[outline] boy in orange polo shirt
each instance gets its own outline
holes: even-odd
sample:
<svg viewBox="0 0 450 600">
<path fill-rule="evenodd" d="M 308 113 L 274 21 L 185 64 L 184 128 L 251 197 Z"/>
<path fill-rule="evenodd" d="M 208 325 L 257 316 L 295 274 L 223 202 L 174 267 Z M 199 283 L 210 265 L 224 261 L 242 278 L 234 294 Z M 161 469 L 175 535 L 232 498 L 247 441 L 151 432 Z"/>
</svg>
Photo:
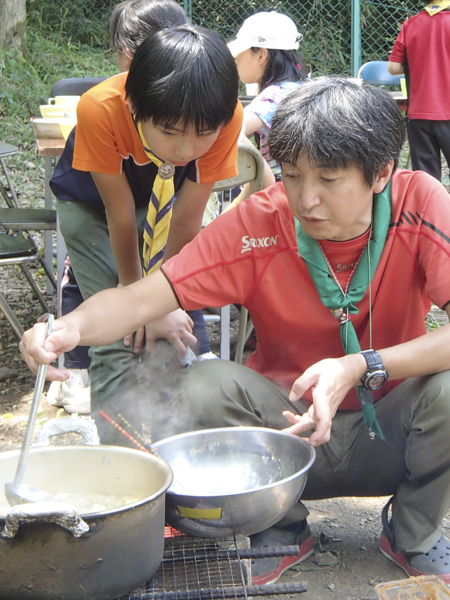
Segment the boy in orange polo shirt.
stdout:
<svg viewBox="0 0 450 600">
<path fill-rule="evenodd" d="M 159 31 L 146 38 L 134 55 L 129 71 L 110 78 L 83 94 L 77 108 L 77 125 L 54 172 L 50 185 L 58 200 L 59 220 L 77 282 L 85 299 L 102 289 L 130 284 L 143 277 L 143 260 L 145 273 L 159 267 L 162 260 L 175 254 L 200 231 L 204 209 L 215 182 L 237 174 L 237 144 L 242 125 L 242 107 L 237 99 L 238 79 L 236 67 L 224 40 L 216 33 L 205 29 L 184 25 Z M 135 333 L 134 348 L 120 341 L 105 348 L 91 348 L 91 411 L 95 419 L 106 404 L 113 404 L 138 430 L 141 424 L 136 392 L 136 368 L 142 343 L 144 327 Z M 194 345 L 192 318 L 180 311 L 145 329 L 146 346 L 150 351 L 156 338 L 167 337 L 171 342 L 181 337 Z M 101 420 L 97 422 L 104 443 L 122 442 L 114 430 Z M 166 200 L 158 197 L 157 185 L 166 191 Z M 161 243 L 160 232 L 166 237 L 156 253 L 155 249 Z"/>
</svg>

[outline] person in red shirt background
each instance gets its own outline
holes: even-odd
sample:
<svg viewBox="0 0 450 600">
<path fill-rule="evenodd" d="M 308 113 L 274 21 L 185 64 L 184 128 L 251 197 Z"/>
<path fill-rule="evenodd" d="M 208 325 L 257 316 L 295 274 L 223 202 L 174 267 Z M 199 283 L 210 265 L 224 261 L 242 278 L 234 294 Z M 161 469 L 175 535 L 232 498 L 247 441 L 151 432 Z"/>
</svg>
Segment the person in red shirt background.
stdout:
<svg viewBox="0 0 450 600">
<path fill-rule="evenodd" d="M 405 74 L 407 89 L 407 125 L 413 170 L 423 170 L 441 181 L 441 150 L 450 166 L 450 1 L 441 0 L 437 2 L 428 2 L 426 8 L 403 23 L 394 45 L 389 59 L 388 68 L 391 75 Z"/>
</svg>

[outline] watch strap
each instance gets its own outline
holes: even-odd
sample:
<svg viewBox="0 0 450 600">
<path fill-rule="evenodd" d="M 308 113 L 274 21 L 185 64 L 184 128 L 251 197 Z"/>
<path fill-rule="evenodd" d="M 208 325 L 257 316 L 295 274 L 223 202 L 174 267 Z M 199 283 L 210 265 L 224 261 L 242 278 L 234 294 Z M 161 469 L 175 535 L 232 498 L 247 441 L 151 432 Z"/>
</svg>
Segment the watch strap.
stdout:
<svg viewBox="0 0 450 600">
<path fill-rule="evenodd" d="M 380 356 L 376 351 L 371 349 L 365 350 L 360 352 L 364 357 L 366 361 L 368 369 L 370 370 L 374 368 L 384 368 L 382 360 Z"/>
</svg>

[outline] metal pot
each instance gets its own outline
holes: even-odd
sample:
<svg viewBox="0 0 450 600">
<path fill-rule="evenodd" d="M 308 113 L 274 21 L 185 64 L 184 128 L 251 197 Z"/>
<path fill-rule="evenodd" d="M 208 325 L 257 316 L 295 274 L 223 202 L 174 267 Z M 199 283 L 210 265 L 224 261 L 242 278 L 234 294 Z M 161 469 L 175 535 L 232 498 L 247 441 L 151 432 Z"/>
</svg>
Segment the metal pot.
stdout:
<svg viewBox="0 0 450 600">
<path fill-rule="evenodd" d="M 172 481 L 172 471 L 164 461 L 150 454 L 121 447 L 99 446 L 52 446 L 32 449 L 23 481 L 53 494 L 106 494 L 129 499 L 128 504 L 116 508 L 79 514 L 67 504 L 49 502 L 37 504 L 20 505 L 11 509 L 4 495 L 4 483 L 13 479 L 20 451 L 0 453 L 0 598 L 11 600 L 80 600 L 107 600 L 131 592 L 152 577 L 162 561 L 164 546 L 165 493 Z"/>
<path fill-rule="evenodd" d="M 315 449 L 301 438 L 281 431 L 254 427 L 226 427 L 185 433 L 161 440 L 153 445 L 161 457 L 172 467 L 174 480 L 166 495 L 166 521 L 175 528 L 190 535 L 210 538 L 231 536 L 235 534 L 250 535 L 271 527 L 286 515 L 298 500 L 306 484 L 307 474 L 315 459 Z"/>
</svg>

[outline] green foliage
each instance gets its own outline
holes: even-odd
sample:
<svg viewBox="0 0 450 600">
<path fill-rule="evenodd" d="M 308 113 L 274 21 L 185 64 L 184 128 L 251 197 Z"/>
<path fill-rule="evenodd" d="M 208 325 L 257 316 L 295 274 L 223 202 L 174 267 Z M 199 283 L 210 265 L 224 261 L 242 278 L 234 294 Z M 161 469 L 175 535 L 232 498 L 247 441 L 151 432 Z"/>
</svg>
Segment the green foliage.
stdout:
<svg viewBox="0 0 450 600">
<path fill-rule="evenodd" d="M 29 121 L 31 117 L 40 116 L 39 105 L 47 103 L 53 83 L 61 78 L 89 76 L 109 76 L 118 71 L 112 52 L 77 43 L 58 34 L 46 35 L 39 31 L 29 29 L 27 48 L 23 54 L 16 50 L 0 49 L 0 76 L 2 83 L 0 94 L 0 140 L 19 146 L 29 146 L 33 141 L 33 132 Z"/>
<path fill-rule="evenodd" d="M 430 311 L 426 317 L 425 320 L 426 327 L 428 332 L 433 331 L 438 328 L 448 323 L 449 322 L 447 314 L 444 310 L 439 309 L 437 306 L 433 305 Z"/>
<path fill-rule="evenodd" d="M 27 0 L 27 15 L 28 27 L 39 31 L 43 34 L 62 38 L 66 36 L 73 37 L 79 43 L 99 48 L 108 48 L 109 34 L 108 28 L 109 18 L 112 8 L 118 2 L 110 0 Z"/>
</svg>

